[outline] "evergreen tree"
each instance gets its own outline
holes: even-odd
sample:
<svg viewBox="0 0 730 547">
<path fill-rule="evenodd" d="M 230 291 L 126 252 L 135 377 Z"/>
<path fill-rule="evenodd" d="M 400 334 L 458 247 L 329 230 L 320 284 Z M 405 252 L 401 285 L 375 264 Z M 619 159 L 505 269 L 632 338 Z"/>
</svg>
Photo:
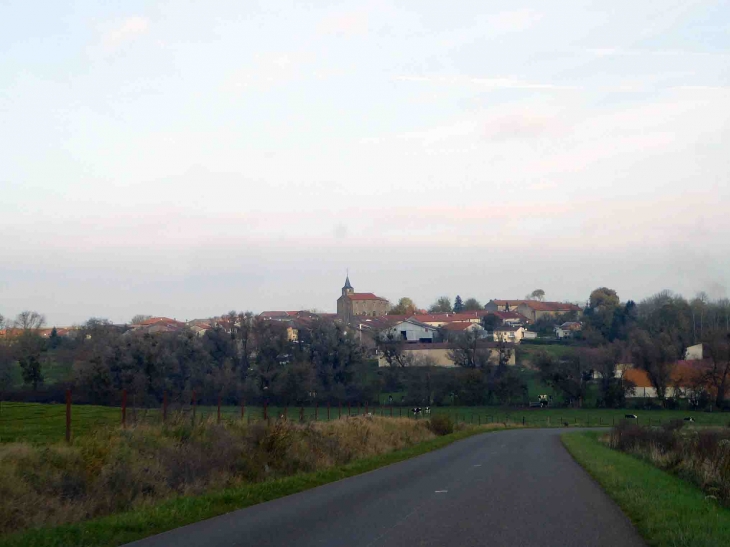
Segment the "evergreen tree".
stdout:
<svg viewBox="0 0 730 547">
<path fill-rule="evenodd" d="M 453 307 L 453 311 L 456 313 L 461 313 L 464 309 L 464 305 L 460 296 L 458 294 L 455 299 Z"/>
</svg>

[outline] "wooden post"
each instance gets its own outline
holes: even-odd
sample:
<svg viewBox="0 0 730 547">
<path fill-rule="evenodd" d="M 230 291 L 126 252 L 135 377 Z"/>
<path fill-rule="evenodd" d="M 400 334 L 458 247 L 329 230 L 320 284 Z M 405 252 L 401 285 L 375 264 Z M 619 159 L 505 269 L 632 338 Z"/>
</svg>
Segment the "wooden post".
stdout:
<svg viewBox="0 0 730 547">
<path fill-rule="evenodd" d="M 121 415 L 122 427 L 126 429 L 126 417 L 127 395 L 127 390 L 123 388 L 122 395 L 122 402 Z"/>
<path fill-rule="evenodd" d="M 245 418 L 245 401 L 243 398 L 241 401 L 241 419 L 244 420 Z"/>
<path fill-rule="evenodd" d="M 267 401 L 264 402 L 263 411 L 263 418 L 265 421 L 268 420 L 268 414 Z"/>
<path fill-rule="evenodd" d="M 362 413 L 362 403 L 360 400 L 358 410 L 358 415 L 361 415 Z"/>
<path fill-rule="evenodd" d="M 393 407 L 394 406 L 390 405 L 390 417 L 393 417 Z"/>
<path fill-rule="evenodd" d="M 194 389 L 192 392 L 192 419 L 193 423 L 195 422 L 196 412 L 196 394 Z"/>
<path fill-rule="evenodd" d="M 366 401 L 366 405 L 365 412 L 367 415 L 369 412 L 369 403 L 370 402 Z"/>
<path fill-rule="evenodd" d="M 221 418 L 221 397 L 220 394 L 218 398 L 217 413 L 217 423 L 220 424 Z"/>
<path fill-rule="evenodd" d="M 287 421 L 288 415 L 288 406 L 285 406 L 283 415 L 284 421 Z"/>
<path fill-rule="evenodd" d="M 315 421 L 319 420 L 318 419 L 318 402 L 315 401 Z"/>
<path fill-rule="evenodd" d="M 328 400 L 327 407 L 327 421 L 330 421 L 330 403 Z"/>
<path fill-rule="evenodd" d="M 341 419 L 342 415 L 342 403 L 340 400 L 338 403 L 338 419 Z"/>
<path fill-rule="evenodd" d="M 66 393 L 66 426 L 65 439 L 68 444 L 71 440 L 71 390 L 67 388 Z"/>
<path fill-rule="evenodd" d="M 351 414 L 351 403 L 352 402 L 348 401 L 348 416 L 352 415 Z"/>
<path fill-rule="evenodd" d="M 299 419 L 300 423 L 303 423 L 304 421 L 304 407 L 302 406 L 301 405 L 299 415 Z"/>
<path fill-rule="evenodd" d="M 167 418 L 167 412 L 168 404 L 167 391 L 163 391 L 163 423 L 165 423 Z"/>
</svg>

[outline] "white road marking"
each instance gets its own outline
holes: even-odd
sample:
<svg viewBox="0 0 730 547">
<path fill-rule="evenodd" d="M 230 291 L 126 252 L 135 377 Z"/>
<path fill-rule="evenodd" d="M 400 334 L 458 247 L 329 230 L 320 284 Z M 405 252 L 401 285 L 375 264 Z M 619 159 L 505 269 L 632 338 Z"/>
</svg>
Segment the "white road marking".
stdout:
<svg viewBox="0 0 730 547">
<path fill-rule="evenodd" d="M 474 467 L 481 467 L 481 464 L 475 464 Z"/>
<path fill-rule="evenodd" d="M 436 490 L 435 493 L 446 493 L 449 491 L 445 490 Z"/>
</svg>

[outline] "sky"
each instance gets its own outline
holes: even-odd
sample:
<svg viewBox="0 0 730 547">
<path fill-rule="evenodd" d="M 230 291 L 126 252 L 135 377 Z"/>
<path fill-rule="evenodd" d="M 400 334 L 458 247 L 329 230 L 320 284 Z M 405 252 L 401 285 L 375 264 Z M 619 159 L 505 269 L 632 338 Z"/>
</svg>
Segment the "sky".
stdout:
<svg viewBox="0 0 730 547">
<path fill-rule="evenodd" d="M 189 320 L 239 310 L 315 309 L 334 312 L 347 269 L 356 291 L 373 292 L 394 302 L 406 295 L 425 308 L 438 297 L 519 298 L 540 287 L 550 300 L 583 301 L 599 285 L 616 289 L 622 299 L 641 299 L 666 288 L 689 297 L 704 289 L 713 298 L 727 297 L 730 284 L 730 1 L 488 1 L 375 0 L 362 2 L 188 1 L 51 2 L 0 0 L 0 313 L 7 318 L 27 309 L 45 313 L 49 325 L 71 325 L 96 316 L 123 323 L 139 312 Z"/>
</svg>

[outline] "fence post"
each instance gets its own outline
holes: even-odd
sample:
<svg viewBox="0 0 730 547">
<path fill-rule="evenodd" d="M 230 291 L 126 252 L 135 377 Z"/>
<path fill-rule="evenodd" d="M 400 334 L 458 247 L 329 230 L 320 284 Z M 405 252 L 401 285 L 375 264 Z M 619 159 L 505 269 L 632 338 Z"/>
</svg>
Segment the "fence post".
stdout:
<svg viewBox="0 0 730 547">
<path fill-rule="evenodd" d="M 523 415 L 522 422 L 523 427 L 525 424 L 525 418 Z"/>
<path fill-rule="evenodd" d="M 342 416 L 342 402 L 340 401 L 338 401 L 338 418 L 339 420 Z"/>
<path fill-rule="evenodd" d="M 167 391 L 163 391 L 163 423 L 165 423 L 167 418 L 167 412 L 168 404 Z"/>
<path fill-rule="evenodd" d="M 220 424 L 221 418 L 221 397 L 220 394 L 218 398 L 217 413 L 217 423 Z"/>
<path fill-rule="evenodd" d="M 285 406 L 284 409 L 283 415 L 284 421 L 287 421 L 288 415 L 288 406 Z"/>
<path fill-rule="evenodd" d="M 196 400 L 196 394 L 194 389 L 192 392 L 192 420 L 194 425 L 196 414 L 196 405 L 197 407 Z"/>
<path fill-rule="evenodd" d="M 393 417 L 393 407 L 394 406 L 390 405 L 390 417 Z"/>
<path fill-rule="evenodd" d="M 263 417 L 264 421 L 266 421 L 268 420 L 268 416 L 267 401 L 264 401 L 263 412 Z"/>
<path fill-rule="evenodd" d="M 66 393 L 66 426 L 65 439 L 68 444 L 71 440 L 71 390 L 67 388 Z"/>
<path fill-rule="evenodd" d="M 123 388 L 122 395 L 122 406 L 121 411 L 122 417 L 121 415 L 122 427 L 126 429 L 126 417 L 127 395 L 127 390 Z"/>
<path fill-rule="evenodd" d="M 300 423 L 304 423 L 304 407 L 302 406 L 301 405 L 299 415 L 299 419 Z"/>
<path fill-rule="evenodd" d="M 330 421 L 330 411 L 331 405 L 329 401 L 327 403 L 327 421 Z"/>
<path fill-rule="evenodd" d="M 358 408 L 358 416 L 362 414 L 362 403 L 360 400 Z"/>
<path fill-rule="evenodd" d="M 244 420 L 245 418 L 245 401 L 243 398 L 241 401 L 241 419 Z"/>
<path fill-rule="evenodd" d="M 402 417 L 402 406 L 397 407 L 399 408 L 399 417 Z"/>
<path fill-rule="evenodd" d="M 318 403 L 319 402 L 315 401 L 315 422 L 318 421 Z"/>
<path fill-rule="evenodd" d="M 368 414 L 369 412 L 369 403 L 370 402 L 366 401 L 365 413 Z"/>
<path fill-rule="evenodd" d="M 352 415 L 351 414 L 351 403 L 352 402 L 348 401 L 348 416 Z"/>
</svg>

